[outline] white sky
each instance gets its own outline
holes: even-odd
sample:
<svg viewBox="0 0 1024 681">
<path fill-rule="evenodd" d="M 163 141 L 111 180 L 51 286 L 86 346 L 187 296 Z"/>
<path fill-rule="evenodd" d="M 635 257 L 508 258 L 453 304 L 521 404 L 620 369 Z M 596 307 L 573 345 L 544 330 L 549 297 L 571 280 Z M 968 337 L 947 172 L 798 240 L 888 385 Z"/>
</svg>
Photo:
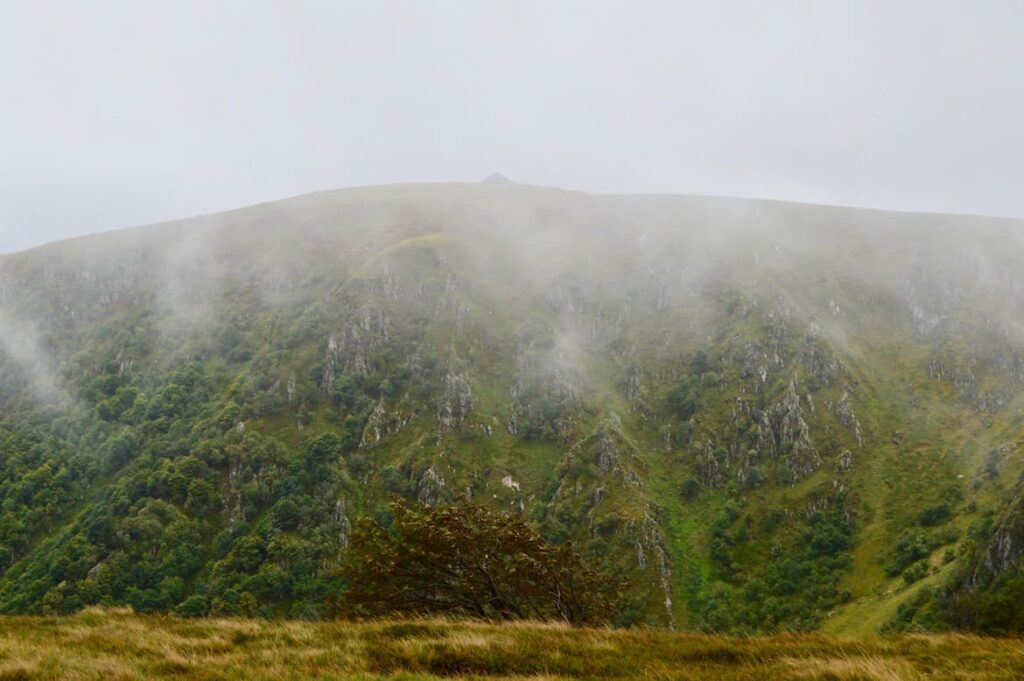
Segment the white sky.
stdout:
<svg viewBox="0 0 1024 681">
<path fill-rule="evenodd" d="M 72 235 L 216 211 L 320 189 L 401 181 L 478 180 L 496 169 L 522 182 L 596 191 L 741 195 L 903 209 L 1024 216 L 1024 2 L 987 0 L 608 2 L 457 2 L 150 0 L 106 1 L 0 0 L 0 252 Z"/>
</svg>

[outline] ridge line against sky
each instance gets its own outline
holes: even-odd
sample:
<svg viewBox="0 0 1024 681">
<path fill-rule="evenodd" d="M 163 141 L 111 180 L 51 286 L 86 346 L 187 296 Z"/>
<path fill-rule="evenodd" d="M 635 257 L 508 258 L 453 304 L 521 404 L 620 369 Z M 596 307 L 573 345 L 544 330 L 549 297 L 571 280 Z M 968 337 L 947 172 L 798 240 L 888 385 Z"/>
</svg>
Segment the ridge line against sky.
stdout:
<svg viewBox="0 0 1024 681">
<path fill-rule="evenodd" d="M 755 197 L 716 195 L 591 192 L 570 188 L 512 182 L 513 186 L 544 191 L 556 191 L 571 194 L 581 194 L 595 197 L 710 200 L 726 202 L 760 202 L 802 208 L 842 212 L 894 214 L 930 218 L 946 218 L 1019 224 L 1024 230 L 1024 218 L 1011 216 L 910 210 L 839 204 L 820 203 L 763 197 Z M 67 241 L 105 235 L 110 235 L 123 231 L 165 226 L 177 223 L 214 218 L 224 215 L 303 199 L 325 194 L 355 190 L 370 190 L 417 186 L 428 187 L 442 187 L 446 185 L 475 186 L 484 184 L 478 181 L 439 180 L 427 182 L 401 182 L 373 185 L 362 185 L 312 191 L 204 213 L 173 217 L 146 223 L 109 228 L 68 235 L 13 251 L 0 252 L 0 256 L 13 255 Z"/>
<path fill-rule="evenodd" d="M 0 0 L 0 88 L 6 99 L 0 118 L 0 253 L 77 235 L 201 215 L 333 187 L 453 179 L 473 181 L 498 170 L 517 181 L 603 193 L 737 196 L 905 211 L 1024 217 L 1024 40 L 1024 4 L 1007 0 L 962 1 L 758 2 L 409 2 L 157 1 L 146 3 Z"/>
</svg>

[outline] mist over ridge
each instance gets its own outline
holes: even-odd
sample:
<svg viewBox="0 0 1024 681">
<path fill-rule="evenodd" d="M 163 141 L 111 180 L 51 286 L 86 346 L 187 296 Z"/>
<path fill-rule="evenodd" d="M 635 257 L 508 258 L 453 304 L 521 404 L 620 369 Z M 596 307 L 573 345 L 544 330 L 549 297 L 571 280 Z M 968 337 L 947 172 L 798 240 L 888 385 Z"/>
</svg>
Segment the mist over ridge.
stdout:
<svg viewBox="0 0 1024 681">
<path fill-rule="evenodd" d="M 1016 486 L 1018 425 L 1024 413 L 1023 220 L 920 214 L 719 197 L 602 195 L 506 183 L 439 183 L 356 188 L 316 193 L 212 215 L 71 239 L 0 257 L 0 429 L 9 531 L 0 537 L 0 612 L 69 612 L 94 603 L 127 603 L 142 611 L 325 618 L 345 592 L 337 576 L 360 518 L 385 518 L 393 496 L 437 507 L 467 498 L 525 520 L 552 543 L 570 541 L 628 584 L 614 622 L 739 632 L 896 626 L 933 617 L 936 599 L 899 610 L 923 584 L 955 600 L 1012 573 L 1023 547 L 1012 532 L 1024 498 Z M 944 624 L 967 627 L 972 600 Z"/>
</svg>

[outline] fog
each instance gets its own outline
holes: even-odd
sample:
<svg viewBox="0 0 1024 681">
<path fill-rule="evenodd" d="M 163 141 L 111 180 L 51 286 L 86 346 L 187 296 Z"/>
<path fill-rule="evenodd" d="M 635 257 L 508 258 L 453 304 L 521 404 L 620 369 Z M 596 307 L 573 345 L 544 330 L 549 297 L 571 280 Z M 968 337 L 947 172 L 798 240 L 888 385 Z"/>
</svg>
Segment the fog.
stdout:
<svg viewBox="0 0 1024 681">
<path fill-rule="evenodd" d="M 1024 216 L 1024 95 L 1019 68 L 1024 61 L 1024 6 L 1016 2 L 657 2 L 377 3 L 333 2 L 48 2 L 4 4 L 0 32 L 0 251 L 12 251 L 73 235 L 212 212 L 321 189 L 406 181 L 477 180 L 497 169 L 518 181 L 599 192 L 751 196 L 898 209 Z"/>
<path fill-rule="evenodd" d="M 1002 545 L 1001 505 L 1016 513 L 1024 492 L 1009 489 L 1024 410 L 1024 115 L 1022 3 L 928 2 L 354 2 L 223 0 L 52 2 L 8 4 L 0 21 L 0 433 L 5 546 L 0 544 L 0 609 L 60 614 L 97 602 L 181 615 L 248 616 L 277 612 L 304 619 L 372 613 L 370 590 L 348 603 L 338 584 L 360 581 L 346 548 L 360 545 L 355 516 L 381 519 L 387 497 L 434 506 L 470 500 L 527 520 L 551 541 L 608 561 L 608 602 L 573 609 L 615 612 L 615 626 L 663 624 L 746 635 L 869 618 L 897 632 L 932 620 L 950 602 L 961 624 L 974 618 L 955 590 L 905 597 L 924 576 L 949 583 Z M 491 582 L 495 616 L 522 614 Z M 880 568 L 849 583 L 843 575 L 865 558 Z"/>
</svg>

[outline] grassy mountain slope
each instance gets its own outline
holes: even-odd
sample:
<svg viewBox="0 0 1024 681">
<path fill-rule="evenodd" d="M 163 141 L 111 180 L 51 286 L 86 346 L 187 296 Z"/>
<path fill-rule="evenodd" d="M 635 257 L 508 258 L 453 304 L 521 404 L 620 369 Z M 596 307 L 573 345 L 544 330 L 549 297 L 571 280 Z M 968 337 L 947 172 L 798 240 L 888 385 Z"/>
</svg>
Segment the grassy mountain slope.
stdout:
<svg viewBox="0 0 1024 681">
<path fill-rule="evenodd" d="M 946 583 L 969 591 L 989 585 L 964 581 L 1013 512 L 1024 375 L 1019 222 L 958 216 L 932 216 L 718 198 L 598 196 L 525 186 L 452 184 L 379 187 L 316 194 L 212 216 L 55 243 L 0 259 L 0 500 L 0 611 L 65 613 L 94 603 L 191 614 L 327 615 L 342 595 L 335 572 L 358 514 L 385 518 L 390 494 L 442 504 L 463 496 L 523 515 L 554 541 L 571 540 L 630 581 L 616 621 L 732 631 L 826 628 L 848 632 L 925 623 Z"/>
</svg>

